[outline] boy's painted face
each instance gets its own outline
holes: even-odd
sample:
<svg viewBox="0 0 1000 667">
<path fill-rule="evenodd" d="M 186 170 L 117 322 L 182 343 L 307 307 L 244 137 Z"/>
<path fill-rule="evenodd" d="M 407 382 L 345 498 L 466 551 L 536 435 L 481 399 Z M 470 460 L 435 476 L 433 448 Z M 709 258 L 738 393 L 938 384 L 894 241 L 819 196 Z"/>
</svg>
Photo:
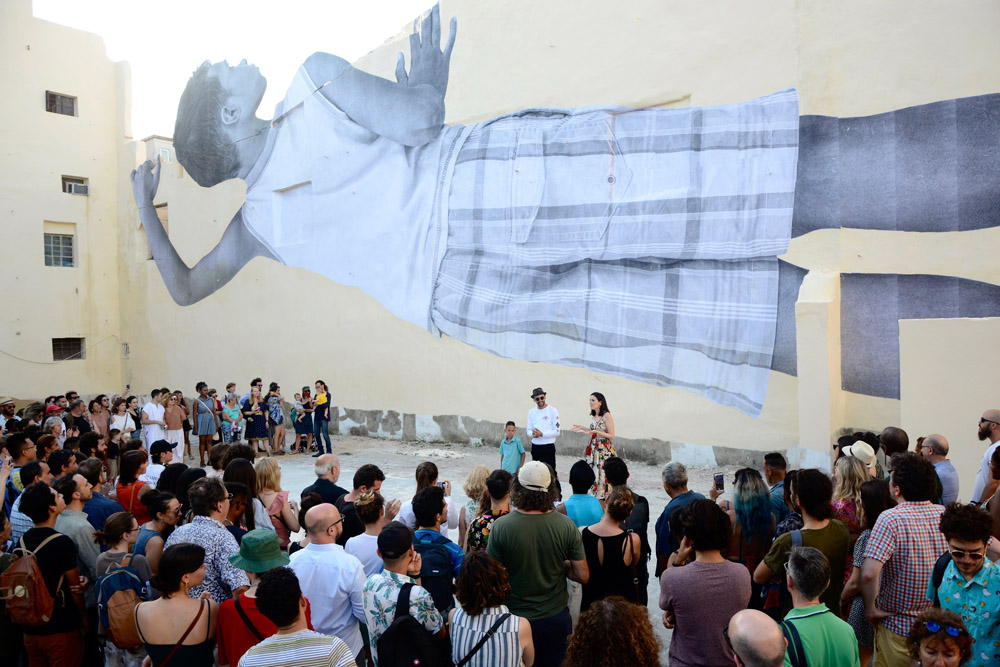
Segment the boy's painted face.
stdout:
<svg viewBox="0 0 1000 667">
<path fill-rule="evenodd" d="M 235 66 L 231 66 L 227 61 L 215 63 L 210 67 L 210 72 L 236 101 L 238 105 L 252 112 L 256 110 L 262 99 L 266 88 L 266 80 L 260 73 L 256 66 L 248 64 L 245 59 Z"/>
<path fill-rule="evenodd" d="M 511 425 L 505 426 L 505 432 L 507 440 L 511 440 L 515 434 L 515 427 Z"/>
</svg>

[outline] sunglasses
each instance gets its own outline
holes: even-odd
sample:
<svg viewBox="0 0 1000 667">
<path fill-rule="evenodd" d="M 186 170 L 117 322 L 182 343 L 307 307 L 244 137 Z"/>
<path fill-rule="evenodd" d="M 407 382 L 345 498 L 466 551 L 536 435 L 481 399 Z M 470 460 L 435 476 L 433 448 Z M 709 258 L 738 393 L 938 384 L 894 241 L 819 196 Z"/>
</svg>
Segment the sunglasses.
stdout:
<svg viewBox="0 0 1000 667">
<path fill-rule="evenodd" d="M 1000 425 L 1000 422 L 994 421 L 995 420 L 990 420 L 983 418 L 982 417 L 979 421 L 980 424 L 986 423 L 990 423 L 998 425 Z"/>
<path fill-rule="evenodd" d="M 956 549 L 948 549 L 953 559 L 957 560 L 967 558 L 975 562 L 981 561 L 984 557 L 984 553 L 973 551 L 967 551 Z"/>
<path fill-rule="evenodd" d="M 234 498 L 235 497 L 233 493 L 228 493 L 226 499 L 231 502 Z"/>
<path fill-rule="evenodd" d="M 545 395 L 541 395 L 543 396 L 538 396 L 533 398 L 533 399 L 535 402 L 544 401 L 545 399 Z"/>
<path fill-rule="evenodd" d="M 943 628 L 947 635 L 954 638 L 960 637 L 964 629 L 949 625 Z M 928 631 L 932 633 L 936 633 L 942 630 L 942 626 L 938 622 L 932 621 L 926 621 L 925 626 Z"/>
</svg>

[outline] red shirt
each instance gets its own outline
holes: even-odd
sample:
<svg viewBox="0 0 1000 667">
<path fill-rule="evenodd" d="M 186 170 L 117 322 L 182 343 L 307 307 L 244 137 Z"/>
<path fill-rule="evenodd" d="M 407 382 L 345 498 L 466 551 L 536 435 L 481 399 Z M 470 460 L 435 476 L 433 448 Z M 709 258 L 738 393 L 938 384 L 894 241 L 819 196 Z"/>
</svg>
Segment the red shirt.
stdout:
<svg viewBox="0 0 1000 667">
<path fill-rule="evenodd" d="M 217 631 L 218 661 L 220 665 L 228 665 L 236 667 L 247 650 L 260 642 L 246 624 L 236 609 L 234 599 L 228 599 L 221 604 L 218 612 Z M 263 638 L 269 637 L 276 633 L 277 627 L 259 611 L 256 605 L 256 599 L 241 595 L 240 600 L 240 607 Z M 311 623 L 311 610 L 307 599 L 305 613 L 308 629 L 314 629 Z"/>
<path fill-rule="evenodd" d="M 125 510 L 133 515 L 140 526 L 149 522 L 151 518 L 145 505 L 140 499 L 141 490 L 147 483 L 144 481 L 137 481 L 127 485 L 116 484 L 116 496 L 119 502 Z"/>
</svg>

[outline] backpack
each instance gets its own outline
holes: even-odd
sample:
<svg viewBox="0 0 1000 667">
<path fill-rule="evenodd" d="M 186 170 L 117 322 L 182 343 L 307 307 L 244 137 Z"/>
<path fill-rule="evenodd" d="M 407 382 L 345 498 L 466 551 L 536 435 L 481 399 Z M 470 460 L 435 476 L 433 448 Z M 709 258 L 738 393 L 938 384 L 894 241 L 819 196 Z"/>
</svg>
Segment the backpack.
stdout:
<svg viewBox="0 0 1000 667">
<path fill-rule="evenodd" d="M 940 607 L 940 603 L 939 599 L 938 590 L 942 582 L 945 571 L 948 565 L 952 560 L 951 552 L 945 551 L 936 561 L 932 571 L 932 581 L 934 593 L 934 598 L 933 602 L 935 607 Z"/>
<path fill-rule="evenodd" d="M 410 592 L 414 584 L 408 583 L 403 585 L 398 596 L 394 620 L 376 642 L 376 651 L 380 667 L 411 667 L 418 665 L 429 667 L 441 664 L 438 651 L 431 635 L 409 612 L 410 600 Z"/>
<path fill-rule="evenodd" d="M 120 649 L 132 649 L 142 645 L 134 614 L 135 607 L 145 599 L 146 593 L 144 583 L 138 573 L 131 565 L 133 554 L 128 554 L 119 565 L 112 565 L 106 573 L 97 579 L 96 590 L 99 617 L 101 625 L 109 639 Z"/>
<path fill-rule="evenodd" d="M 25 547 L 23 535 L 14 551 L 20 553 L 0 577 L 0 595 L 6 603 L 6 611 L 12 622 L 19 625 L 33 627 L 42 626 L 51 620 L 55 607 L 55 601 L 47 587 L 37 562 L 37 553 L 51 541 L 62 534 L 56 533 L 43 540 L 32 552 Z M 55 591 L 59 594 L 65 577 L 61 575 Z"/>
<path fill-rule="evenodd" d="M 454 605 L 454 597 L 453 571 L 451 553 L 445 545 L 451 542 L 447 537 L 437 534 L 428 543 L 415 536 L 413 544 L 416 551 L 421 555 L 422 563 L 420 575 L 421 585 L 431 594 L 436 608 L 445 615 Z"/>
</svg>

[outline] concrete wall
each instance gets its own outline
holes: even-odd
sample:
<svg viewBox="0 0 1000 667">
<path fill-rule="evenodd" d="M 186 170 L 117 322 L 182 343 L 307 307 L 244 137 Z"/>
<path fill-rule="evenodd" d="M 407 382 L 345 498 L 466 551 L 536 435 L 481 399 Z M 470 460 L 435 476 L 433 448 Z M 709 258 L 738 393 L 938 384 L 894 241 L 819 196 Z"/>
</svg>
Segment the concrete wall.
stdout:
<svg viewBox="0 0 1000 667">
<path fill-rule="evenodd" d="M 119 308 L 117 202 L 121 172 L 116 148 L 130 134 L 129 67 L 108 61 L 100 37 L 32 18 L 30 0 L 11 0 L 0 3 L 0 82 L 4 102 L 0 120 L 0 235 L 3 239 L 3 313 L 0 317 L 0 375 L 4 380 L 3 392 L 26 397 L 73 389 L 81 392 L 118 391 L 121 377 L 120 313 Z M 44 266 L 43 232 L 74 233 L 76 262 L 72 268 Z M 86 359 L 54 363 L 51 339 L 55 337 L 85 337 Z M 77 97 L 77 116 L 50 113 L 45 110 L 46 90 Z M 62 175 L 88 178 L 90 196 L 62 193 Z"/>
</svg>

